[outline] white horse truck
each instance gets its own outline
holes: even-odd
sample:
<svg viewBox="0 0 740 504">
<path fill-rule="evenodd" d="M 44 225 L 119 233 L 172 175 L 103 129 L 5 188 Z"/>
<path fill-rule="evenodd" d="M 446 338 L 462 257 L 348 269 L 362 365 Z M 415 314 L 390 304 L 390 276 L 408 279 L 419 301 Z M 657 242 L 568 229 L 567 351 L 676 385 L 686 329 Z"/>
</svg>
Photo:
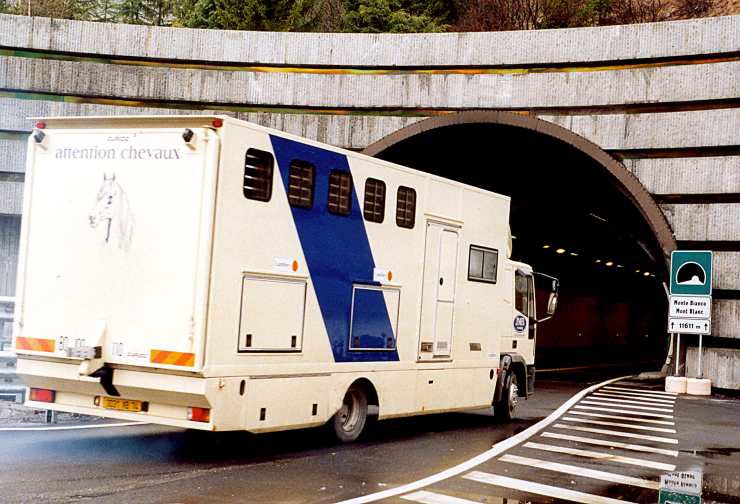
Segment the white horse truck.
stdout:
<svg viewBox="0 0 740 504">
<path fill-rule="evenodd" d="M 342 442 L 357 439 L 370 414 L 381 419 L 494 406 L 496 416 L 510 417 L 518 399 L 533 391 L 536 326 L 534 275 L 530 266 L 510 260 L 509 198 L 449 180 L 228 117 L 211 116 L 42 118 L 29 138 L 14 334 L 18 373 L 29 388 L 27 406 L 210 431 L 242 430 L 264 432 L 315 426 L 328 423 Z M 547 315 L 555 310 L 557 280 L 548 277 L 541 287 L 550 290 Z"/>
</svg>

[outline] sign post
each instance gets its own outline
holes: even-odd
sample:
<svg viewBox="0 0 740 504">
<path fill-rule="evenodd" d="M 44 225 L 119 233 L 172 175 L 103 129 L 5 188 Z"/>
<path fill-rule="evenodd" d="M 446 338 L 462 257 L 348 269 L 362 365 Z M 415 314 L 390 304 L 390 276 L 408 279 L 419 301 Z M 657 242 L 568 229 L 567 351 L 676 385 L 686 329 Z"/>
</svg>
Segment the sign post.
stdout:
<svg viewBox="0 0 740 504">
<path fill-rule="evenodd" d="M 677 345 L 676 374 L 678 375 L 678 363 L 680 352 L 680 334 L 694 334 L 699 335 L 698 378 L 702 378 L 702 351 L 703 335 L 711 334 L 712 282 L 712 264 L 713 256 L 711 251 L 673 251 L 671 257 L 671 269 L 668 326 L 668 332 L 677 334 Z"/>
</svg>

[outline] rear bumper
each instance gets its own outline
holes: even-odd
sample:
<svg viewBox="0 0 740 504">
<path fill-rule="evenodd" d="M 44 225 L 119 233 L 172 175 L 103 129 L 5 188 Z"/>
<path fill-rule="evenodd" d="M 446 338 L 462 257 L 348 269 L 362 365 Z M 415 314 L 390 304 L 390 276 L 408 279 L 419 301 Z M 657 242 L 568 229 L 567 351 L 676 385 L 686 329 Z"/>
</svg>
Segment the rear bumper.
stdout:
<svg viewBox="0 0 740 504">
<path fill-rule="evenodd" d="M 187 419 L 188 407 L 210 408 L 213 414 L 212 398 L 216 392 L 216 380 L 209 380 L 201 377 L 176 375 L 160 372 L 114 369 L 112 381 L 121 398 L 148 402 L 148 411 L 132 412 L 108 409 L 95 404 L 95 397 L 110 396 L 104 389 L 99 378 L 78 375 L 78 365 L 74 363 L 28 359 L 18 356 L 17 374 L 27 386 L 54 390 L 56 394 L 54 403 L 25 401 L 31 407 L 124 420 L 167 425 L 176 427 L 206 430 L 217 430 L 216 418 L 211 414 L 210 422 L 195 422 Z"/>
</svg>

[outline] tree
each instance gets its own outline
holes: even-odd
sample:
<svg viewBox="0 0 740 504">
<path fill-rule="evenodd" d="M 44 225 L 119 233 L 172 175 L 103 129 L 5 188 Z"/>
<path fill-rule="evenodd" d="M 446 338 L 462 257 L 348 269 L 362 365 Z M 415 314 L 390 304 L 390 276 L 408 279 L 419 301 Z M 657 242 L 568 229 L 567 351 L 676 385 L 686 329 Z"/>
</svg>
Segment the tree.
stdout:
<svg viewBox="0 0 740 504">
<path fill-rule="evenodd" d="M 84 19 L 86 15 L 87 6 L 86 2 L 79 0 L 28 0 L 15 3 L 7 12 L 14 14 L 56 18 L 61 19 Z"/>
<path fill-rule="evenodd" d="M 384 32 L 442 32 L 448 27 L 425 13 L 414 12 L 405 9 L 400 0 L 361 0 L 357 2 L 348 2 L 353 9 L 347 11 L 343 24 L 344 31 L 377 33 Z"/>
<path fill-rule="evenodd" d="M 267 29 L 268 21 L 268 7 L 269 1 L 265 0 L 186 0 L 177 4 L 174 13 L 178 25 L 186 27 L 199 28 L 210 28 L 240 30 L 262 30 Z"/>
</svg>

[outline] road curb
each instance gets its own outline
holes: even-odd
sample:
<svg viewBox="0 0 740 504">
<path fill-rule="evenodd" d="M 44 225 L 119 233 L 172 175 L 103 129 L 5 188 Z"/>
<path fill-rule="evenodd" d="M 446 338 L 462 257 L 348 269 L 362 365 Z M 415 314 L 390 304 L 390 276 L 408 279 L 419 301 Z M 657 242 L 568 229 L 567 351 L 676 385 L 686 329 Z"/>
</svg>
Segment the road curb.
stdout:
<svg viewBox="0 0 740 504">
<path fill-rule="evenodd" d="M 146 423 L 140 422 L 126 422 L 122 423 L 91 424 L 66 426 L 33 427 L 0 427 L 0 432 L 11 432 L 34 431 L 47 431 L 70 430 L 76 430 L 111 427 L 120 427 L 142 425 L 147 425 Z"/>
<path fill-rule="evenodd" d="M 555 421 L 571 407 L 587 394 L 606 385 L 628 378 L 634 375 L 628 375 L 604 381 L 586 388 L 577 393 L 549 415 L 542 420 L 519 433 L 493 445 L 492 448 L 462 463 L 430 476 L 398 487 L 338 502 L 335 504 L 362 504 L 392 497 L 417 490 L 465 472 L 497 456 L 503 452 L 525 441 Z"/>
</svg>

